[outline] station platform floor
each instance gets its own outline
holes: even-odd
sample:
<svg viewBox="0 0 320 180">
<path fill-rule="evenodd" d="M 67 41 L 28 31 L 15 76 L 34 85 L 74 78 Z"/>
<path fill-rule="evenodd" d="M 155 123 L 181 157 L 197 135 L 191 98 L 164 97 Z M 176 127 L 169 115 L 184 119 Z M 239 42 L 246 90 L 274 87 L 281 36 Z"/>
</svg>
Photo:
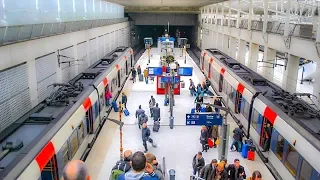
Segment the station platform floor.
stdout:
<svg viewBox="0 0 320 180">
<path fill-rule="evenodd" d="M 176 180 L 189 180 L 192 173 L 192 159 L 197 152 L 201 150 L 201 145 L 199 141 L 201 126 L 185 126 L 185 114 L 190 112 L 194 105 L 194 98 L 189 95 L 188 87 L 190 78 L 196 83 L 204 81 L 204 77 L 200 70 L 189 56 L 187 58 L 187 63 L 184 65 L 184 58 L 180 49 L 174 49 L 176 59 L 181 66 L 186 66 L 193 67 L 193 77 L 181 77 L 186 83 L 186 87 L 181 89 L 181 95 L 174 95 L 175 103 L 173 114 L 174 118 L 174 128 L 170 130 L 169 123 L 169 107 L 164 105 L 164 95 L 156 95 L 156 83 L 149 81 L 149 85 L 144 82 L 138 82 L 138 80 L 134 83 L 128 79 L 123 90 L 128 95 L 128 100 L 127 107 L 131 114 L 127 116 L 122 115 L 124 124 L 123 129 L 123 145 L 124 151 L 129 149 L 133 151 L 144 151 L 141 138 L 141 131 L 138 127 L 135 116 L 135 112 L 140 104 L 149 116 L 148 102 L 152 94 L 155 98 L 161 109 L 161 126 L 159 132 L 152 132 L 152 128 L 153 120 L 149 117 L 148 125 L 151 130 L 151 136 L 157 145 L 157 149 L 148 144 L 149 152 L 155 154 L 160 165 L 164 156 L 165 158 L 166 173 L 171 169 L 176 169 Z M 120 138 L 119 127 L 114 123 L 107 121 L 101 131 L 86 161 L 92 179 L 97 180 L 104 180 L 109 178 L 112 168 L 120 158 Z M 232 164 L 234 159 L 238 158 L 241 164 L 245 169 L 247 175 L 251 175 L 253 171 L 258 170 L 262 173 L 263 179 L 273 180 L 274 178 L 261 160 L 256 154 L 256 161 L 250 161 L 243 159 L 238 152 L 228 152 L 228 163 Z M 212 148 L 202 154 L 207 165 L 213 159 L 218 159 L 218 148 Z M 159 66 L 160 56 L 155 47 L 151 51 L 152 57 L 148 67 Z M 144 69 L 148 63 L 148 57 L 146 51 L 137 62 L 136 67 L 139 65 Z M 236 124 L 231 117 L 228 117 L 228 121 L 231 130 L 235 128 Z M 113 112 L 109 115 L 109 118 L 119 119 L 119 113 Z M 205 103 L 213 100 L 209 98 L 204 98 Z M 229 146 L 231 145 L 231 131 L 230 133 Z"/>
</svg>

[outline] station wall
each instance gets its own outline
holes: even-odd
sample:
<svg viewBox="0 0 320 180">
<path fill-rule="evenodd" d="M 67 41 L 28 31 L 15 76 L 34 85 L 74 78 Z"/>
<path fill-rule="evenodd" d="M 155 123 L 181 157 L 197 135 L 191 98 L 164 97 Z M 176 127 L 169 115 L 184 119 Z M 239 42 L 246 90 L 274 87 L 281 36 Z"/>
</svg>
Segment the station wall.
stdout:
<svg viewBox="0 0 320 180">
<path fill-rule="evenodd" d="M 197 15 L 193 14 L 183 14 L 171 13 L 173 14 L 167 13 L 129 13 L 129 16 L 134 20 L 136 25 L 168 25 L 168 21 L 170 25 L 181 26 L 195 26 L 197 21 Z"/>
<path fill-rule="evenodd" d="M 124 22 L 107 26 L 75 32 L 29 41 L 19 43 L 0 47 L 0 114 L 0 132 L 14 122 L 20 117 L 41 102 L 53 92 L 53 87 L 48 85 L 55 83 L 66 83 L 115 48 L 119 46 L 128 46 L 130 42 L 130 29 L 129 22 Z M 70 63 L 57 63 L 62 62 L 70 61 Z"/>
</svg>

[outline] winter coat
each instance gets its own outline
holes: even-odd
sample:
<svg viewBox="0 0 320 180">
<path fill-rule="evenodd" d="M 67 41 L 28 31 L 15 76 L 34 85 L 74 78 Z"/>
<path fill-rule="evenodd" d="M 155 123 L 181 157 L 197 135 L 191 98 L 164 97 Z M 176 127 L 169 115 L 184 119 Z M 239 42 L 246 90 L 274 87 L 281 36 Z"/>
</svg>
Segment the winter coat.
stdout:
<svg viewBox="0 0 320 180">
<path fill-rule="evenodd" d="M 127 96 L 126 95 L 122 95 L 122 103 L 127 103 Z"/>
<path fill-rule="evenodd" d="M 198 161 L 198 165 L 196 162 L 197 155 L 195 155 L 193 159 L 192 165 L 193 169 L 197 169 L 198 170 L 202 169 L 205 165 L 205 161 L 203 157 L 201 157 Z"/>
<path fill-rule="evenodd" d="M 209 180 L 209 178 L 212 173 L 212 172 L 215 168 L 214 169 L 211 163 L 209 164 L 208 164 L 202 168 L 201 176 L 200 177 L 206 180 Z"/>
<path fill-rule="evenodd" d="M 137 109 L 136 112 L 136 117 L 137 119 L 140 115 L 145 113 L 146 112 L 142 109 Z"/>
<path fill-rule="evenodd" d="M 214 138 L 218 138 L 219 136 L 218 126 L 213 126 L 212 129 L 212 137 Z"/>
<path fill-rule="evenodd" d="M 200 143 L 202 144 L 206 144 L 209 137 L 208 131 L 206 130 L 201 130 Z"/>
<path fill-rule="evenodd" d="M 237 177 L 239 178 L 240 174 L 242 174 L 244 171 L 243 179 L 246 179 L 246 175 L 245 172 L 244 167 L 240 165 L 239 169 L 238 170 L 238 174 L 234 174 L 236 173 L 236 169 L 234 165 L 232 164 L 233 165 L 229 165 L 228 169 L 229 173 L 229 179 L 231 180 L 235 180 L 236 176 Z"/>
<path fill-rule="evenodd" d="M 155 121 L 159 119 L 160 117 L 160 108 L 158 107 L 154 107 L 153 110 L 153 117 Z"/>
<path fill-rule="evenodd" d="M 130 161 L 118 161 L 114 167 L 113 166 L 112 170 L 116 170 L 116 169 L 120 170 L 124 172 L 128 172 L 131 168 Z"/>
<path fill-rule="evenodd" d="M 118 177 L 117 180 L 159 180 L 159 177 L 153 172 L 152 174 L 144 173 L 146 172 L 138 173 L 138 174 L 132 171 L 130 171 L 128 172 L 123 174 Z"/>
<path fill-rule="evenodd" d="M 132 72 L 132 77 L 136 77 L 136 73 L 137 73 L 135 69 L 133 69 Z"/>
<path fill-rule="evenodd" d="M 141 68 L 137 68 L 137 72 L 139 76 L 141 73 Z"/>
<path fill-rule="evenodd" d="M 146 69 L 143 71 L 144 77 L 148 77 L 149 73 L 148 75 L 148 70 Z"/>
<path fill-rule="evenodd" d="M 143 141 L 147 141 L 149 139 L 150 135 L 151 135 L 150 130 L 147 126 L 146 128 L 142 128 L 142 139 Z"/>
<path fill-rule="evenodd" d="M 160 180 L 165 180 L 165 179 L 163 175 L 162 170 L 160 166 L 161 165 L 153 165 L 153 169 L 154 173 L 158 176 Z"/>
<path fill-rule="evenodd" d="M 147 123 L 148 121 L 148 117 L 149 116 L 145 115 L 145 113 L 141 114 L 140 114 L 138 118 L 140 124 Z"/>
<path fill-rule="evenodd" d="M 154 107 L 156 103 L 155 98 L 151 98 L 149 101 L 149 108 L 153 108 Z"/>
<path fill-rule="evenodd" d="M 220 178 L 218 178 L 219 175 L 217 175 L 218 172 L 216 168 L 215 170 L 213 170 L 209 178 L 207 179 L 210 180 L 228 180 L 228 172 L 225 170 L 224 170 L 220 173 Z"/>
<path fill-rule="evenodd" d="M 233 136 L 234 140 L 238 141 L 242 141 L 243 133 L 243 131 L 239 128 L 235 128 L 233 131 L 234 135 Z"/>
</svg>

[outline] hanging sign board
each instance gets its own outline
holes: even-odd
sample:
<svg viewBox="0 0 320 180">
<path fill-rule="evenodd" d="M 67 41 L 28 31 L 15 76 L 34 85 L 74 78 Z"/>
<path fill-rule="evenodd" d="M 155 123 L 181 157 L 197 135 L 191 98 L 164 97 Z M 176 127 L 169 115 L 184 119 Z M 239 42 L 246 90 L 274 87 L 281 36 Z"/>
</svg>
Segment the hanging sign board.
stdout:
<svg viewBox="0 0 320 180">
<path fill-rule="evenodd" d="M 177 72 L 179 76 L 192 76 L 193 68 L 191 67 L 179 67 Z"/>
</svg>

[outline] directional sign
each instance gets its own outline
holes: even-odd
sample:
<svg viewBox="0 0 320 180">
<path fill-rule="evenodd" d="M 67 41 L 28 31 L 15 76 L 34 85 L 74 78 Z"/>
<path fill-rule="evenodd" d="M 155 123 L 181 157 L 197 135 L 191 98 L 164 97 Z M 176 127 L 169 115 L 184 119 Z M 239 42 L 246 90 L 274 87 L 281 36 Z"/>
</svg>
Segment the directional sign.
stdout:
<svg viewBox="0 0 320 180">
<path fill-rule="evenodd" d="M 148 71 L 149 76 L 161 76 L 163 74 L 162 69 L 162 67 L 150 67 L 149 66 Z"/>
<path fill-rule="evenodd" d="M 179 67 L 177 73 L 178 71 L 178 75 L 183 76 L 192 76 L 193 68 L 191 67 Z"/>
<path fill-rule="evenodd" d="M 172 77 L 161 77 L 161 83 L 171 83 L 172 81 Z M 181 80 L 177 77 L 174 78 L 175 83 L 179 83 L 180 81 Z"/>
<path fill-rule="evenodd" d="M 206 125 L 210 126 L 215 125 L 222 125 L 222 119 L 223 119 L 221 115 L 215 113 L 209 114 L 205 113 L 207 114 L 186 114 L 186 125 Z"/>
</svg>

